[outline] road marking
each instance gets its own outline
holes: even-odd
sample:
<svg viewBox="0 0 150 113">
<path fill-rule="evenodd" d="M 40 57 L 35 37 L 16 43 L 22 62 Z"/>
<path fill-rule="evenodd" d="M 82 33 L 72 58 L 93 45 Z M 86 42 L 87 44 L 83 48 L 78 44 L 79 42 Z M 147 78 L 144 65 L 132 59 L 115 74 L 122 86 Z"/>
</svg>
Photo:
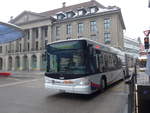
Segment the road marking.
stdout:
<svg viewBox="0 0 150 113">
<path fill-rule="evenodd" d="M 0 88 L 11 86 L 16 85 L 27 83 L 34 82 L 39 80 L 41 79 L 33 79 L 35 80 L 30 80 L 21 82 L 17 82 L 8 84 L 0 85 Z"/>
</svg>

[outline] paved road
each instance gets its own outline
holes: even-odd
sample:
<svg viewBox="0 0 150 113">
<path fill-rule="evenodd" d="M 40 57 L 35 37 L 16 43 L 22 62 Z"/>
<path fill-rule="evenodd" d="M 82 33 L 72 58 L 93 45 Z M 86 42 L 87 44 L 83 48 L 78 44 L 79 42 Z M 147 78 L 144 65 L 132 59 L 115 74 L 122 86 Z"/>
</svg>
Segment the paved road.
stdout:
<svg viewBox="0 0 150 113">
<path fill-rule="evenodd" d="M 52 91 L 48 91 L 44 89 L 43 80 L 44 82 L 43 76 L 35 78 L 37 77 L 30 78 L 26 77 L 22 78 L 23 77 L 10 77 L 6 78 L 4 77 L 0 77 L 0 113 L 124 113 L 125 108 L 127 104 L 127 90 L 128 90 L 127 86 L 125 86 L 123 82 L 119 83 L 119 84 L 109 88 L 108 90 L 103 93 L 99 94 L 101 93 L 99 92 L 90 96 L 80 95 L 70 94 L 60 93 L 62 94 Z"/>
</svg>

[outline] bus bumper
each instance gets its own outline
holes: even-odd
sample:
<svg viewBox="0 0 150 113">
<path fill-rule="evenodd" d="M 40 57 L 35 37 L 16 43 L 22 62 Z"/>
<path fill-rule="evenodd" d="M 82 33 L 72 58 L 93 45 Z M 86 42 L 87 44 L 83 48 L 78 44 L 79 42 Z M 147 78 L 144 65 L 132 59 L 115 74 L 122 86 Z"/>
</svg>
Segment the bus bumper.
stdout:
<svg viewBox="0 0 150 113">
<path fill-rule="evenodd" d="M 45 84 L 45 88 L 49 90 L 53 90 L 61 92 L 68 93 L 83 94 L 91 94 L 92 92 L 91 87 L 89 86 L 69 86 L 61 85 L 57 85 L 46 83 Z"/>
</svg>

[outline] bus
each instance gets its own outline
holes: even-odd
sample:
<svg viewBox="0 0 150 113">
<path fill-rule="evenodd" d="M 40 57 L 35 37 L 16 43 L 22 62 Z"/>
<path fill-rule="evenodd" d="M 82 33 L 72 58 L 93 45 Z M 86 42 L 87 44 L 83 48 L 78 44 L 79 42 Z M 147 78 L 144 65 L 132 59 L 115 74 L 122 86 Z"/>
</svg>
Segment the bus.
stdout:
<svg viewBox="0 0 150 113">
<path fill-rule="evenodd" d="M 138 58 L 139 67 L 139 71 L 144 72 L 145 72 L 146 68 L 147 56 L 148 55 L 143 55 Z"/>
<path fill-rule="evenodd" d="M 129 77 L 135 73 L 135 66 L 137 63 L 138 56 L 132 53 L 126 52 L 125 53 L 125 59 L 126 67 L 125 65 L 126 70 L 125 68 L 126 72 L 125 71 L 126 75 L 125 73 L 126 77 Z"/>
<path fill-rule="evenodd" d="M 45 88 L 48 89 L 53 90 L 51 89 L 56 90 L 60 92 L 70 93 L 83 94 L 90 94 L 98 90 L 102 90 L 106 89 L 106 87 L 119 80 L 123 79 L 124 75 L 123 76 L 123 71 L 121 58 L 122 56 L 122 52 L 118 49 L 111 47 L 105 45 L 91 40 L 82 38 L 82 39 L 73 39 L 61 41 L 58 41 L 48 44 L 46 49 L 47 63 L 47 68 L 45 74 Z"/>
</svg>

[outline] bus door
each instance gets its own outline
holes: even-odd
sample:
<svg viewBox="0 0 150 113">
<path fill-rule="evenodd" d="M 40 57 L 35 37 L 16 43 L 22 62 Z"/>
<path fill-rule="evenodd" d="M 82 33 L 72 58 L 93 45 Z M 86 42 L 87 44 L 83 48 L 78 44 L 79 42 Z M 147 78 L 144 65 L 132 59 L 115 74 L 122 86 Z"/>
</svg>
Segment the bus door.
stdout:
<svg viewBox="0 0 150 113">
<path fill-rule="evenodd" d="M 92 82 L 99 84 L 100 83 L 98 78 L 100 78 L 100 60 L 99 59 L 100 51 L 93 48 L 92 47 L 92 51 L 90 51 L 89 63 L 89 67 L 91 71 L 92 76 L 91 77 Z"/>
<path fill-rule="evenodd" d="M 125 54 L 125 70 L 126 76 L 129 76 L 129 65 L 128 67 L 129 63 L 128 65 L 129 61 L 127 54 Z"/>
<path fill-rule="evenodd" d="M 110 69 L 110 64 L 109 57 L 109 53 L 105 52 L 101 52 L 101 60 L 103 61 L 101 61 L 102 75 L 106 76 L 107 80 L 107 82 L 111 82 L 113 77 L 113 76 Z"/>
</svg>

